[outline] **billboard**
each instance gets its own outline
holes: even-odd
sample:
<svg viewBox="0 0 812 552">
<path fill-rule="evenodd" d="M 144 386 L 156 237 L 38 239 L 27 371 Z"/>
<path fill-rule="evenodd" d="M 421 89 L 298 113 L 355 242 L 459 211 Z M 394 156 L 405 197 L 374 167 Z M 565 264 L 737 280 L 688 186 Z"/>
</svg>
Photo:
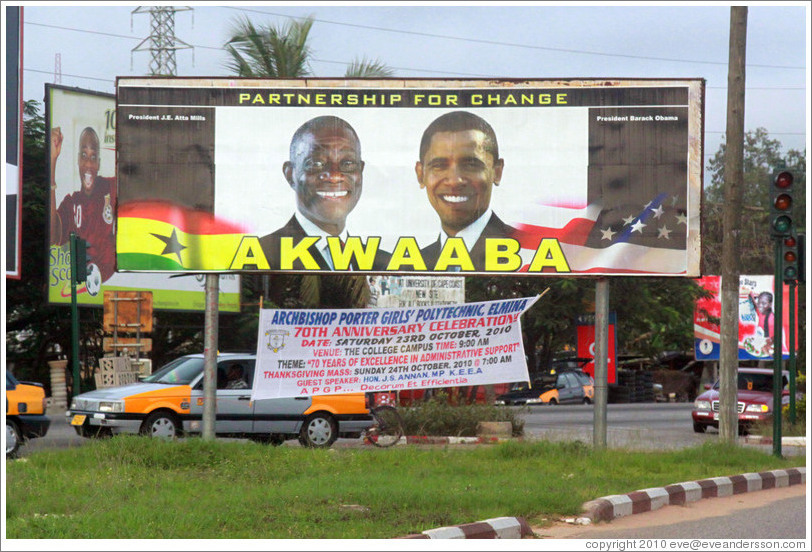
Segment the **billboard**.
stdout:
<svg viewBox="0 0 812 552">
<path fill-rule="evenodd" d="M 397 391 L 428 388 L 469 386 L 528 380 L 527 364 L 523 346 L 520 316 L 537 301 L 538 297 L 441 306 L 370 309 L 314 310 L 261 310 L 258 330 L 257 367 L 250 400 L 358 392 Z"/>
<path fill-rule="evenodd" d="M 4 181 L 5 195 L 5 266 L 6 278 L 21 279 L 21 223 L 22 201 L 22 72 L 22 30 L 23 8 L 16 6 L 6 8 L 6 46 L 5 51 L 6 61 L 5 68 L 6 82 L 5 109 L 5 177 Z"/>
<path fill-rule="evenodd" d="M 48 261 L 48 302 L 54 304 L 71 304 L 69 235 L 72 231 L 88 242 L 88 280 L 77 287 L 77 300 L 80 305 L 102 307 L 104 291 L 152 290 L 155 309 L 178 310 L 205 310 L 205 294 L 204 279 L 201 275 L 131 274 L 116 272 L 115 246 L 117 194 L 115 96 L 53 85 L 46 85 L 46 112 L 50 179 Z M 239 312 L 240 287 L 238 276 L 231 274 L 220 277 L 220 311 Z"/>
<path fill-rule="evenodd" d="M 515 274 L 563 275 L 576 274 L 698 276 L 704 80 L 700 79 L 650 80 L 411 80 L 176 78 L 120 78 L 117 82 L 120 190 L 117 245 L 119 271 L 312 272 Z"/>
<path fill-rule="evenodd" d="M 773 308 L 774 294 L 774 275 L 740 275 L 738 312 L 739 316 L 739 350 L 738 359 L 743 360 L 773 360 L 774 350 L 773 340 L 775 324 Z M 711 297 L 697 300 L 694 318 L 695 340 L 695 359 L 700 360 L 719 360 L 720 352 L 720 329 L 718 320 L 721 316 L 721 276 L 706 276 L 697 280 L 698 285 L 712 293 Z M 789 358 L 789 339 L 790 293 L 788 285 L 783 284 L 782 320 L 782 358 Z"/>
</svg>

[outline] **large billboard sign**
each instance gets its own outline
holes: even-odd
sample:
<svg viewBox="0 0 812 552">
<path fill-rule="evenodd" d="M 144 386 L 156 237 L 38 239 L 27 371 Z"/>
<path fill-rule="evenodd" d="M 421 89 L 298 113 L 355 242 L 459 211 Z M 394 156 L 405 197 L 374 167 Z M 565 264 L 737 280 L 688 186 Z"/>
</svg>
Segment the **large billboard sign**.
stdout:
<svg viewBox="0 0 812 552">
<path fill-rule="evenodd" d="M 21 279 L 21 221 L 22 199 L 22 101 L 22 30 L 23 8 L 18 6 L 5 7 L 6 13 L 6 43 L 5 54 L 6 58 L 5 71 L 6 86 L 5 103 L 5 177 L 4 181 L 5 195 L 5 270 L 7 278 Z"/>
<path fill-rule="evenodd" d="M 320 310 L 261 310 L 258 332 L 257 367 L 250 400 L 359 392 L 395 391 L 443 387 L 481 385 L 528 380 L 527 364 L 523 346 L 520 316 L 537 301 L 538 297 L 442 306 L 366 309 Z"/>
<path fill-rule="evenodd" d="M 740 275 L 738 306 L 739 319 L 738 358 L 742 360 L 772 360 L 774 353 L 774 335 L 775 327 L 774 304 L 774 275 Z M 710 293 L 709 298 L 701 298 L 697 300 L 694 318 L 695 340 L 695 359 L 700 360 L 720 360 L 720 329 L 718 321 L 721 317 L 721 276 L 706 276 L 697 280 L 698 285 Z M 790 293 L 788 285 L 783 284 L 782 329 L 782 358 L 789 358 L 789 343 Z"/>
<path fill-rule="evenodd" d="M 49 141 L 49 176 L 50 180 L 48 262 L 48 302 L 55 304 L 71 304 L 69 236 L 72 231 L 88 242 L 88 280 L 77 287 L 77 300 L 80 305 L 103 306 L 104 291 L 152 290 L 154 309 L 179 310 L 205 310 L 204 278 L 200 275 L 133 274 L 116 272 L 116 209 L 117 205 L 115 96 L 59 86 L 46 85 L 46 116 Z M 239 276 L 230 273 L 220 278 L 220 310 L 227 312 L 238 312 L 240 295 Z"/>
<path fill-rule="evenodd" d="M 569 275 L 574 274 L 698 276 L 704 80 L 698 79 L 652 80 L 340 80 L 318 79 L 270 80 L 222 78 L 127 78 L 117 81 L 119 151 L 118 268 L 123 271 L 212 272 L 319 272 L 511 274 Z"/>
</svg>

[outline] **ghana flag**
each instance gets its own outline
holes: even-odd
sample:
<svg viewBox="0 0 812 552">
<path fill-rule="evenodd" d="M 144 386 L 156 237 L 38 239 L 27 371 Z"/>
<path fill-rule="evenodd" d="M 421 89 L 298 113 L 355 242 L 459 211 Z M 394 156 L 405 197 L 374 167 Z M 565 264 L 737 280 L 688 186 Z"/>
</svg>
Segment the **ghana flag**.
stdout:
<svg viewBox="0 0 812 552">
<path fill-rule="evenodd" d="M 226 270 L 231 266 L 244 234 L 244 229 L 235 223 L 218 219 L 211 213 L 192 209 L 165 201 L 132 201 L 118 207 L 117 252 L 118 271 L 151 271 L 203 271 Z"/>
</svg>

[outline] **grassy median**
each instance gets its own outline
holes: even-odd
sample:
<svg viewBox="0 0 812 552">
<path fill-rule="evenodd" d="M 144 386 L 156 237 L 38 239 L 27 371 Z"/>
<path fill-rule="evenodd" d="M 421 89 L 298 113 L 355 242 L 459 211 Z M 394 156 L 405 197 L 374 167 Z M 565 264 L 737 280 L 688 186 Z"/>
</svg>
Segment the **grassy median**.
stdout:
<svg viewBox="0 0 812 552">
<path fill-rule="evenodd" d="M 244 441 L 204 441 L 198 438 L 167 442 L 132 436 L 122 436 L 67 450 L 41 452 L 26 459 L 6 462 L 7 539 L 79 539 L 228 538 L 232 539 L 313 538 L 393 538 L 433 528 L 505 516 L 523 516 L 539 526 L 544 519 L 580 514 L 582 503 L 601 496 L 702 478 L 806 465 L 803 457 L 781 459 L 752 449 L 711 444 L 683 450 L 658 453 L 609 450 L 595 453 L 584 443 L 514 442 L 482 446 L 415 447 L 306 449 L 296 446 L 271 447 Z"/>
</svg>

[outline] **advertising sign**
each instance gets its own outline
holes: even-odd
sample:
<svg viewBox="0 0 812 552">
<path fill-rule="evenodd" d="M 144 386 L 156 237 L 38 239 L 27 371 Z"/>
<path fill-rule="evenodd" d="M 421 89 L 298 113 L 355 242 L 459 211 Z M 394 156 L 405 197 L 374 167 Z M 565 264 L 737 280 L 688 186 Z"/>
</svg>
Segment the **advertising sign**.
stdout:
<svg viewBox="0 0 812 552">
<path fill-rule="evenodd" d="M 394 275 L 381 275 L 379 276 L 367 276 L 367 280 L 370 290 L 370 298 L 368 307 L 397 307 L 457 304 L 465 302 L 465 279 L 460 277 L 418 276 Z"/>
<path fill-rule="evenodd" d="M 594 378 L 595 368 L 595 314 L 579 315 L 576 319 L 577 343 L 577 356 L 581 358 L 592 358 L 593 360 L 583 366 L 583 370 Z M 608 376 L 607 383 L 612 384 L 617 383 L 616 344 L 616 336 L 615 332 L 616 318 L 616 313 L 613 312 L 609 314 L 607 343 L 608 347 L 607 366 L 607 372 Z"/>
<path fill-rule="evenodd" d="M 371 392 L 479 385 L 529 380 L 521 332 L 520 315 L 535 303 L 539 297 L 442 306 L 383 309 L 313 310 L 261 310 L 258 334 L 257 367 L 250 400 L 357 392 Z"/>
<path fill-rule="evenodd" d="M 46 116 L 49 140 L 50 197 L 48 275 L 48 301 L 53 304 L 70 304 L 70 261 L 69 238 L 72 231 L 88 242 L 88 280 L 77 287 L 78 305 L 103 306 L 104 291 L 152 290 L 155 309 L 176 310 L 205 310 L 204 278 L 200 275 L 170 275 L 127 274 L 116 272 L 116 210 L 117 206 L 115 98 L 111 95 L 58 86 L 46 85 Z M 239 276 L 225 275 L 220 278 L 220 311 L 239 312 Z"/>
<path fill-rule="evenodd" d="M 739 360 L 773 360 L 774 344 L 773 340 L 775 323 L 773 307 L 774 293 L 774 275 L 749 276 L 741 275 L 739 287 Z M 706 276 L 697 280 L 698 285 L 713 293 L 710 298 L 697 300 L 694 318 L 695 340 L 695 359 L 700 360 L 719 360 L 720 350 L 720 329 L 718 321 L 721 316 L 721 276 Z M 788 285 L 783 285 L 782 328 L 782 358 L 789 358 L 789 303 L 790 293 Z"/>
<path fill-rule="evenodd" d="M 506 81 L 482 80 L 378 80 L 187 78 L 126 78 L 117 79 L 120 179 L 117 249 L 119 271 L 314 272 L 517 274 L 598 274 L 699 276 L 703 79 Z"/>
<path fill-rule="evenodd" d="M 21 101 L 22 95 L 22 7 L 5 7 L 6 16 L 5 25 L 6 56 L 5 71 L 6 92 L 5 97 L 5 176 L 4 180 L 5 196 L 5 266 L 6 278 L 21 279 L 21 217 L 22 195 L 21 139 L 22 119 Z"/>
</svg>

